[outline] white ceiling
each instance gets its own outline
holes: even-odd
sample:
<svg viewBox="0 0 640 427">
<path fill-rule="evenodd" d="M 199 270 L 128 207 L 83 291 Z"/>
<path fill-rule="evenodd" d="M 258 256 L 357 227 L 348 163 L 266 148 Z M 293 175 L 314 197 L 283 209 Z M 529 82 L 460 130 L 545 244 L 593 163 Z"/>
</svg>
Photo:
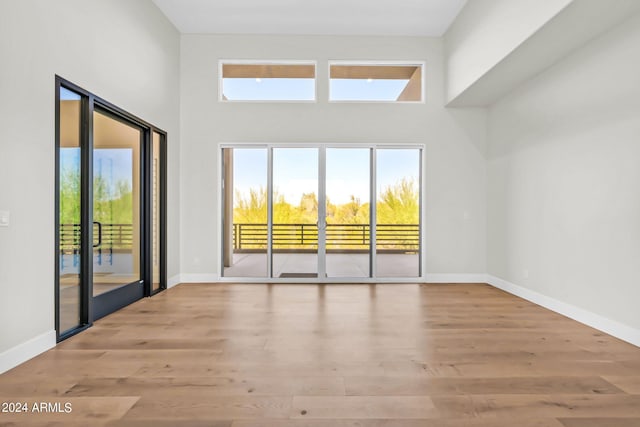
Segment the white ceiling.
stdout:
<svg viewBox="0 0 640 427">
<path fill-rule="evenodd" d="M 442 36 L 467 0 L 153 0 L 180 32 L 186 33 L 265 34 L 284 34 L 414 36 Z"/>
</svg>

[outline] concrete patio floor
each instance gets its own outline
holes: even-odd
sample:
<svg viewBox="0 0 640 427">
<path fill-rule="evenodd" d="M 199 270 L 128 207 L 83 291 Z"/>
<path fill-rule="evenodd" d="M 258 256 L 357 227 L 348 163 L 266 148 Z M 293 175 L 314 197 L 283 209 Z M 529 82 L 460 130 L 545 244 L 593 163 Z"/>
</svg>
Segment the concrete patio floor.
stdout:
<svg viewBox="0 0 640 427">
<path fill-rule="evenodd" d="M 341 253 L 337 254 L 331 253 L 326 255 L 327 277 L 346 278 L 369 278 L 369 255 L 361 253 Z M 418 277 L 419 273 L 419 254 L 376 254 L 377 270 L 376 277 L 391 277 L 395 278 Z M 318 269 L 318 255 L 310 253 L 278 253 L 273 255 L 273 277 L 277 278 L 283 275 L 316 273 Z M 224 277 L 266 277 L 267 271 L 267 255 L 263 253 L 235 253 L 233 257 L 233 266 L 224 268 Z"/>
</svg>

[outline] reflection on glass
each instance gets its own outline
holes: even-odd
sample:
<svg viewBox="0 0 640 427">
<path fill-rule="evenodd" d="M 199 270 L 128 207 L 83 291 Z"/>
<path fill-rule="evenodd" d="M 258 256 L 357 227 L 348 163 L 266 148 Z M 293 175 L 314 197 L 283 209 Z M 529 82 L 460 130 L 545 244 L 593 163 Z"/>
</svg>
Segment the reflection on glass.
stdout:
<svg viewBox="0 0 640 427">
<path fill-rule="evenodd" d="M 141 130 L 126 124 L 99 112 L 94 112 L 93 209 L 93 280 L 94 296 L 133 282 L 140 280 L 140 152 Z"/>
<path fill-rule="evenodd" d="M 80 151 L 81 117 L 81 99 L 80 95 L 61 87 L 60 92 L 60 115 L 59 119 L 60 129 L 59 173 L 60 177 L 59 188 L 59 275 L 59 311 L 60 321 L 59 330 L 61 333 L 80 325 L 80 270 L 81 264 L 80 253 L 81 193 L 80 178 L 81 174 Z"/>
<path fill-rule="evenodd" d="M 224 220 L 223 241 L 224 266 L 223 275 L 229 277 L 267 277 L 267 150 L 259 148 L 225 148 L 223 152 L 224 170 Z"/>
<path fill-rule="evenodd" d="M 419 269 L 420 229 L 419 215 L 420 209 L 420 149 L 378 149 L 377 154 L 376 247 L 376 273 L 378 277 L 418 277 L 420 273 Z"/>
<path fill-rule="evenodd" d="M 152 222 L 151 226 L 152 234 L 152 290 L 155 291 L 159 289 L 161 280 L 160 271 L 160 246 L 161 242 L 160 237 L 161 230 L 160 217 L 160 209 L 162 201 L 161 186 L 161 166 L 160 162 L 161 156 L 161 136 L 158 132 L 153 132 L 152 147 Z"/>
<path fill-rule="evenodd" d="M 312 277 L 318 276 L 318 148 L 274 148 L 273 153 L 273 242 L 272 246 L 273 256 L 273 277 L 289 278 Z"/>
<path fill-rule="evenodd" d="M 326 235 L 326 265 L 328 277 L 369 277 L 370 225 L 370 149 L 357 149 L 328 148 L 326 152 L 326 220 L 327 224 Z"/>
</svg>

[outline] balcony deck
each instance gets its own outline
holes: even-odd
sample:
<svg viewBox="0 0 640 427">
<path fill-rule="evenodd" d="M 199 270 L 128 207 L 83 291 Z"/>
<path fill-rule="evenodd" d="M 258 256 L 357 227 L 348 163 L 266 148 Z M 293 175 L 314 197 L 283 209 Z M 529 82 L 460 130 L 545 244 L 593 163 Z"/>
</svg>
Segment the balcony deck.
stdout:
<svg viewBox="0 0 640 427">
<path fill-rule="evenodd" d="M 365 253 L 331 253 L 327 254 L 327 277 L 365 278 L 369 276 L 369 255 Z M 385 253 L 376 255 L 377 265 L 376 277 L 392 277 L 396 278 L 419 277 L 419 263 L 418 254 L 392 253 Z M 287 253 L 277 253 L 273 255 L 273 277 L 277 278 L 294 274 L 317 273 L 318 254 L 289 252 Z M 224 277 L 265 277 L 267 273 L 267 253 L 234 253 L 232 266 L 225 268 Z"/>
</svg>

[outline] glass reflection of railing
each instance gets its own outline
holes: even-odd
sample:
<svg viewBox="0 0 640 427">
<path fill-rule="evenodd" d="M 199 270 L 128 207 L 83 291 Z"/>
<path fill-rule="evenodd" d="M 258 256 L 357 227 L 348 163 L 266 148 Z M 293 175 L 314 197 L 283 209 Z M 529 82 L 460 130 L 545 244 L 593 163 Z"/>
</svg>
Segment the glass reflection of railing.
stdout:
<svg viewBox="0 0 640 427">
<path fill-rule="evenodd" d="M 103 223 L 98 226 L 95 222 L 93 227 L 94 241 L 94 250 L 131 251 L 133 244 L 133 224 L 109 224 Z M 81 241 L 81 224 L 61 224 L 59 234 L 60 238 L 59 247 L 61 253 L 66 254 L 72 254 L 79 253 Z"/>
<path fill-rule="evenodd" d="M 420 230 L 418 224 L 377 224 L 376 229 L 376 248 L 378 252 L 384 252 L 415 253 L 419 248 L 419 240 Z M 370 224 L 327 224 L 326 231 L 326 242 L 327 252 L 367 252 L 370 244 Z M 273 251 L 293 251 L 300 252 L 317 250 L 318 236 L 318 229 L 316 224 L 273 224 Z M 265 252 L 268 244 L 267 224 L 235 223 L 233 233 L 234 252 Z"/>
</svg>

